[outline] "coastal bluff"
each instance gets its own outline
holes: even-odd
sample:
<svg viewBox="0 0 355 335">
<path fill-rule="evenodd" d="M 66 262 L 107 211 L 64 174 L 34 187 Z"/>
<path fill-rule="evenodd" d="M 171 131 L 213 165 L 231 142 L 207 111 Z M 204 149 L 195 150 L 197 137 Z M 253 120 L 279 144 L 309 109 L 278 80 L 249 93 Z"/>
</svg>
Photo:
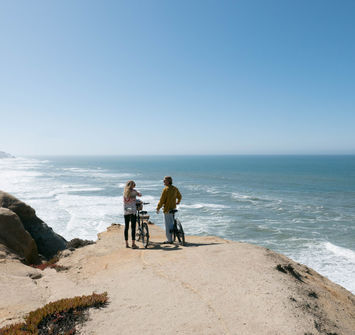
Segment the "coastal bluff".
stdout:
<svg viewBox="0 0 355 335">
<path fill-rule="evenodd" d="M 10 194 L 0 190 L 0 250 L 8 254 L 10 253 L 23 259 L 27 264 L 38 263 L 40 255 L 45 259 L 49 259 L 56 255 L 58 251 L 63 250 L 67 247 L 67 241 L 39 218 L 38 218 L 34 209 L 14 196 Z"/>
<path fill-rule="evenodd" d="M 211 236 L 186 236 L 187 246 L 161 244 L 165 239 L 164 232 L 156 225 L 150 225 L 151 243 L 146 250 L 138 241 L 139 249 L 125 248 L 122 224 L 112 224 L 106 231 L 99 234 L 96 243 L 79 248 L 61 251 L 58 264 L 64 269 L 58 273 L 55 269 L 47 268 L 43 271 L 23 264 L 17 258 L 3 256 L 0 260 L 0 327 L 21 321 L 27 313 L 48 303 L 59 299 L 107 291 L 110 303 L 103 309 L 92 309 L 89 313 L 89 320 L 78 328 L 78 333 L 85 335 L 109 335 L 141 333 L 148 334 L 200 334 L 285 335 L 353 335 L 355 328 L 355 297 L 350 292 L 310 269 L 268 249 L 247 243 L 234 242 Z"/>
</svg>

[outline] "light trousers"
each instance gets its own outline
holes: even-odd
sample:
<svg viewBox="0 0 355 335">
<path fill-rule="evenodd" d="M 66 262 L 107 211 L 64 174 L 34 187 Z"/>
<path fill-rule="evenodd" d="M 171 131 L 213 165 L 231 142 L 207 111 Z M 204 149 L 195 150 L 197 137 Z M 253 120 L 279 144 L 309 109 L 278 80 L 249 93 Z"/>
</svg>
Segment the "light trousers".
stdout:
<svg viewBox="0 0 355 335">
<path fill-rule="evenodd" d="M 165 225 L 166 235 L 168 242 L 172 242 L 172 232 L 174 224 L 174 215 L 170 213 L 164 213 L 164 217 Z"/>
</svg>

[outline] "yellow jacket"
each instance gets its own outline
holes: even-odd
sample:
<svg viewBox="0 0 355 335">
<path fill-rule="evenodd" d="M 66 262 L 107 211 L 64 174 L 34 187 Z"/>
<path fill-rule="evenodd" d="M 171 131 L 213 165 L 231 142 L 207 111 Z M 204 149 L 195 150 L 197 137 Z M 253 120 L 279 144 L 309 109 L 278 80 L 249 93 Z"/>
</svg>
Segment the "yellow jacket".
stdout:
<svg viewBox="0 0 355 335">
<path fill-rule="evenodd" d="M 164 206 L 164 210 L 163 208 L 164 213 L 168 213 L 171 209 L 175 209 L 176 207 L 177 201 L 179 204 L 182 198 L 181 194 L 178 189 L 178 188 L 172 185 L 169 185 L 164 188 L 162 192 L 160 200 L 157 206 L 157 210 L 160 210 L 161 207 Z"/>
</svg>

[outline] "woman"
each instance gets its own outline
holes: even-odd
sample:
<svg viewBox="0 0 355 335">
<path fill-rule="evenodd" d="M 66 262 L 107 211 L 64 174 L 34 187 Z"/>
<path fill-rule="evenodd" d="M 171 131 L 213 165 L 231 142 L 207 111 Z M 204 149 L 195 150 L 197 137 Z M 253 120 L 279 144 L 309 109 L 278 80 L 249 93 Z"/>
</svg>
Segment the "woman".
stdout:
<svg viewBox="0 0 355 335">
<path fill-rule="evenodd" d="M 141 194 L 133 188 L 137 185 L 131 180 L 126 183 L 123 194 L 124 212 L 125 226 L 124 235 L 126 244 L 126 248 L 129 248 L 128 239 L 129 222 L 131 222 L 131 226 L 132 246 L 133 249 L 137 249 L 139 247 L 135 244 L 136 226 L 136 210 L 137 212 L 136 203 L 136 196 L 141 196 Z"/>
</svg>

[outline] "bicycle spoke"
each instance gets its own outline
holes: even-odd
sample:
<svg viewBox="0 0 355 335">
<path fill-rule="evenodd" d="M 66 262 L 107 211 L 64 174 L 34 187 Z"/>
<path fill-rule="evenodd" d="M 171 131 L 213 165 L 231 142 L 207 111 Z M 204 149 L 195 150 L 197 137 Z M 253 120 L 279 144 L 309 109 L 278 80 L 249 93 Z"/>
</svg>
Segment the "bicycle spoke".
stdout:
<svg viewBox="0 0 355 335">
<path fill-rule="evenodd" d="M 143 223 L 142 228 L 142 233 L 143 239 L 142 241 L 145 248 L 147 248 L 149 241 L 149 232 L 148 225 L 145 223 Z"/>
</svg>

